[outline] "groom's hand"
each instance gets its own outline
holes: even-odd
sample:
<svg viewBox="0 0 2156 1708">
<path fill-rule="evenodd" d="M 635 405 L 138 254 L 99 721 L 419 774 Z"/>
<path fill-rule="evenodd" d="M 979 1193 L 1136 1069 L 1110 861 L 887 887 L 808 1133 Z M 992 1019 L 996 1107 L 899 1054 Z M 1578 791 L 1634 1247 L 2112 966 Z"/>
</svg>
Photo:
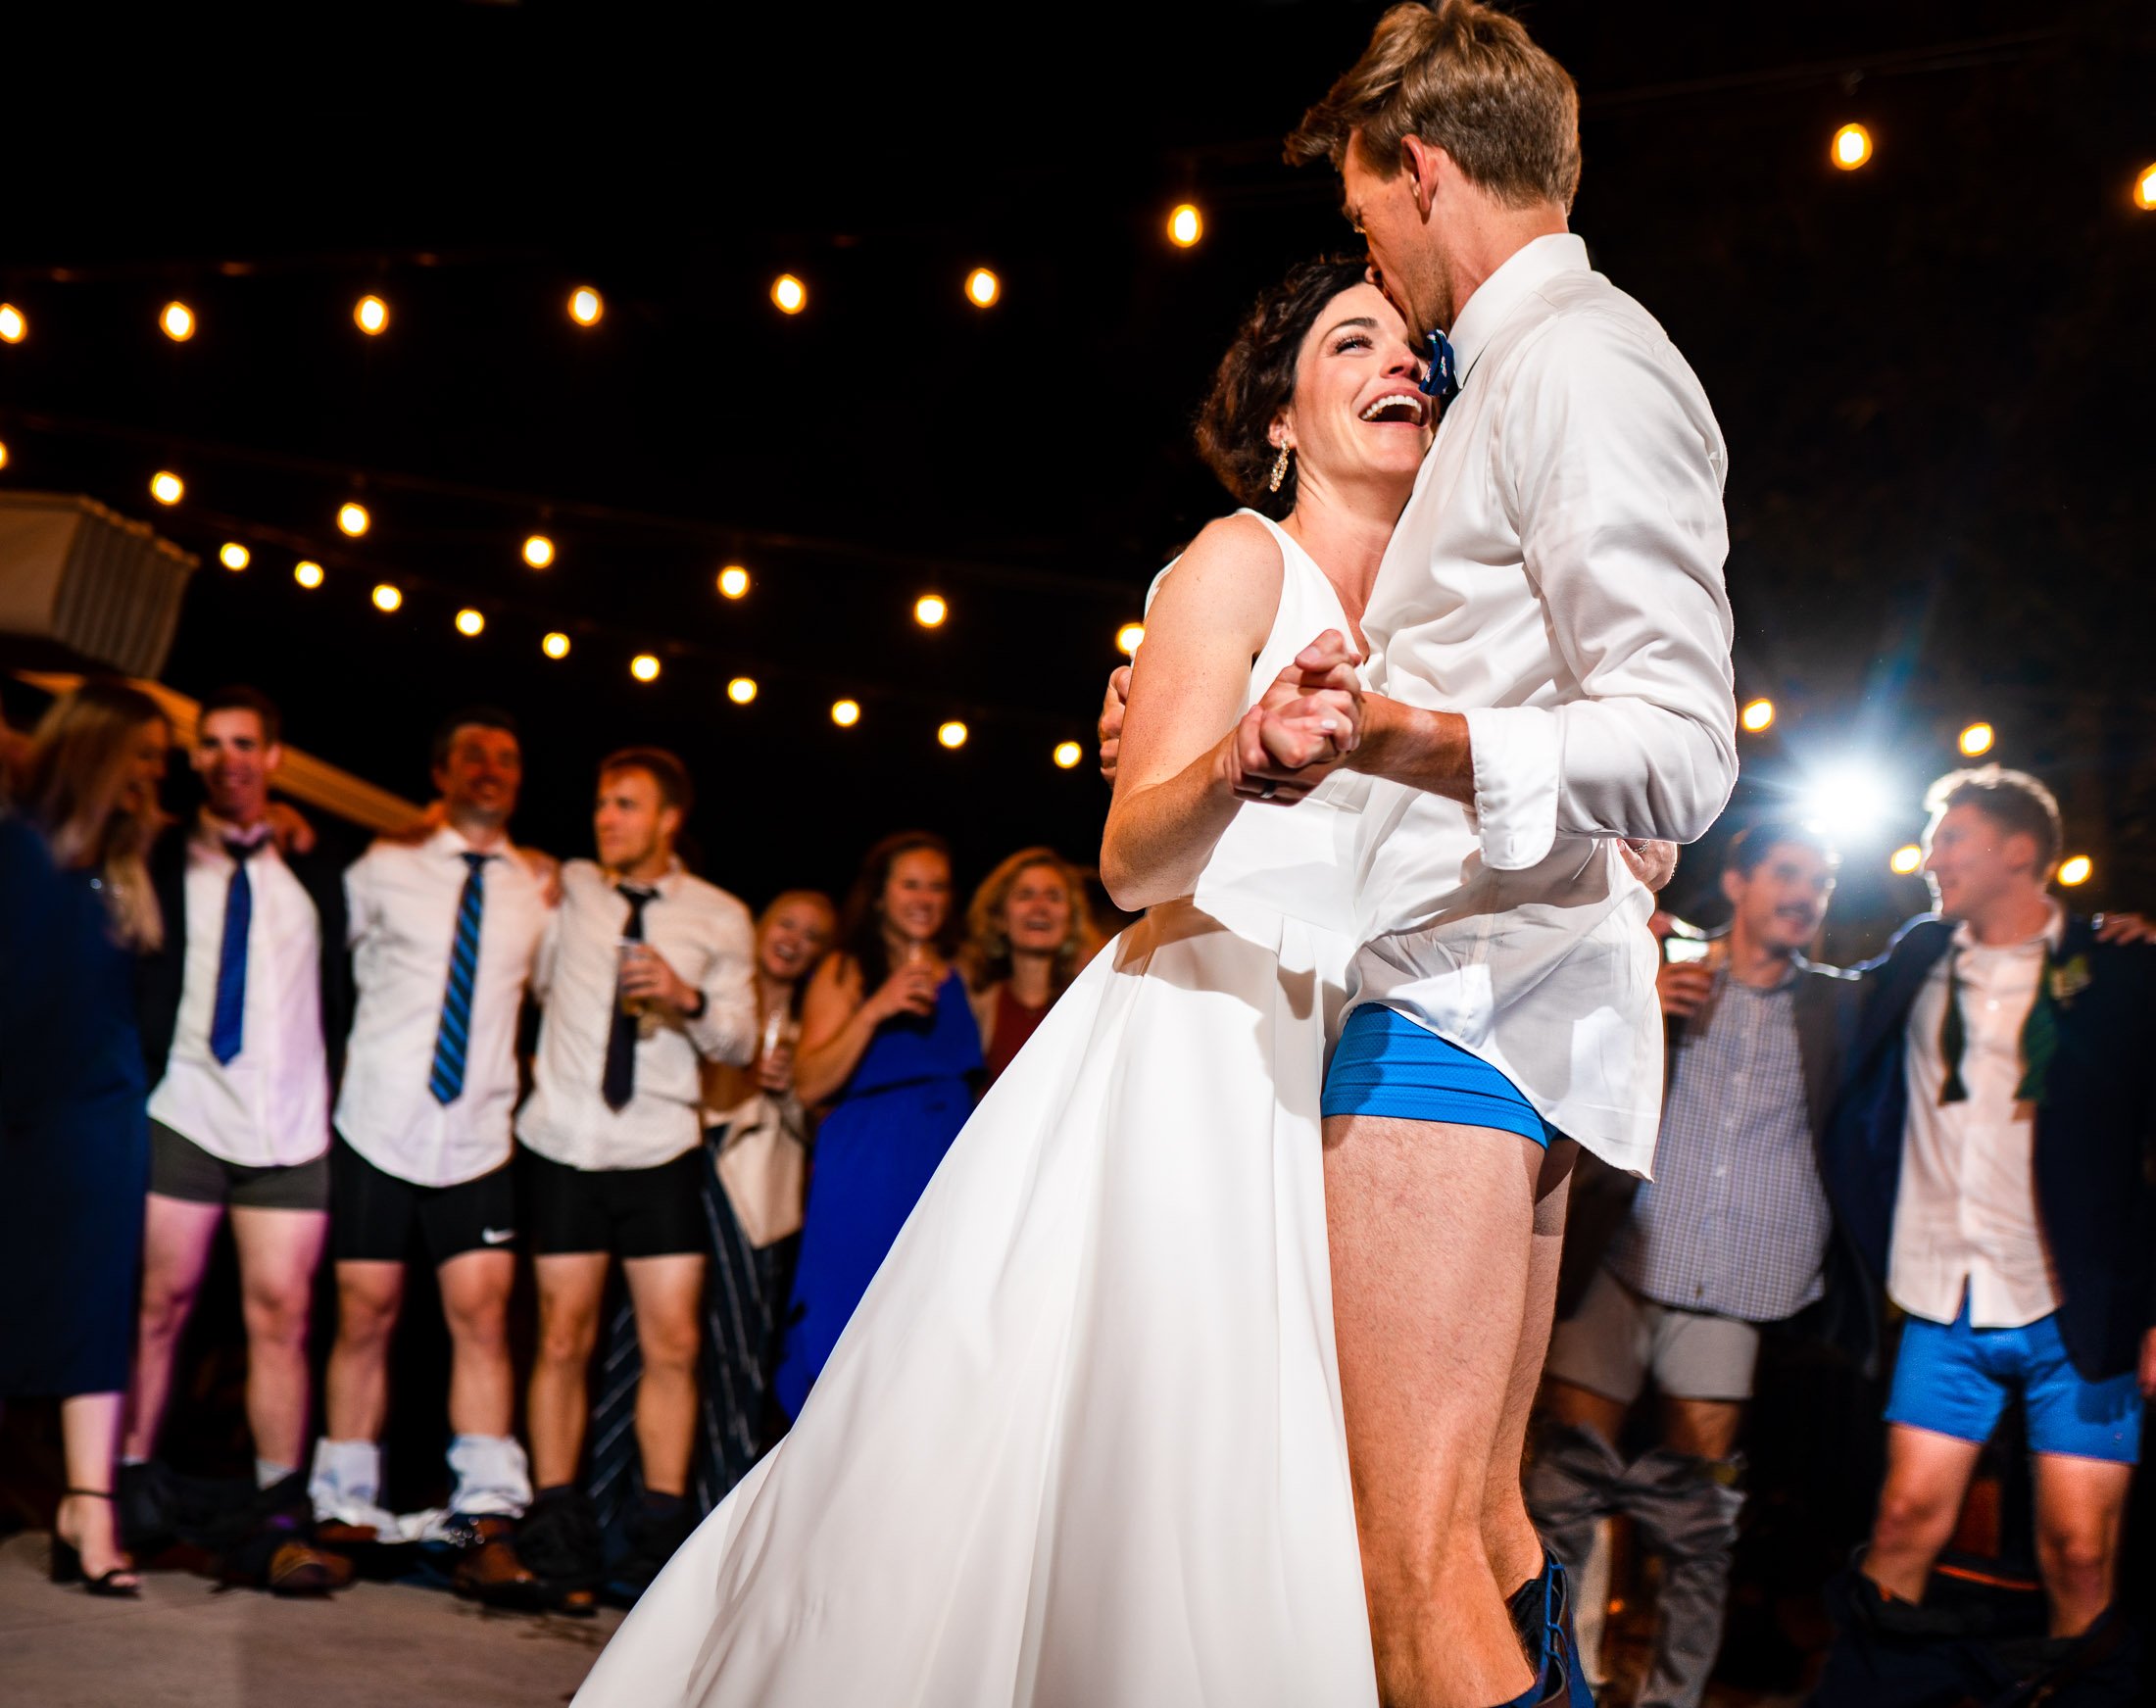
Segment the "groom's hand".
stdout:
<svg viewBox="0 0 2156 1708">
<path fill-rule="evenodd" d="M 1666 887 L 1675 873 L 1679 852 L 1676 844 L 1663 841 L 1646 841 L 1619 838 L 1618 851 L 1623 863 L 1647 890 L 1657 893 Z"/>
<path fill-rule="evenodd" d="M 1131 665 L 1125 664 L 1116 668 L 1109 677 L 1097 726 L 1100 770 L 1102 778 L 1112 786 L 1115 778 L 1121 729 L 1123 724 L 1131 675 Z"/>
</svg>

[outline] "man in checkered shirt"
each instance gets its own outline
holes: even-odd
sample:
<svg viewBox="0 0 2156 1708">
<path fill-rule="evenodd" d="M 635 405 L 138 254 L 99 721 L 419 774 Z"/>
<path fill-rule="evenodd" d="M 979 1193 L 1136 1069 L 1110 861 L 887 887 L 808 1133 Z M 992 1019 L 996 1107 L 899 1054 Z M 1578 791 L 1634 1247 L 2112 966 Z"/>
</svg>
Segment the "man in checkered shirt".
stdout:
<svg viewBox="0 0 2156 1708">
<path fill-rule="evenodd" d="M 1546 1361 L 1545 1422 L 1524 1491 L 1550 1551 L 1575 1574 L 1584 1567 L 1597 1521 L 1626 1510 L 1665 1561 L 1655 1653 L 1639 1708 L 1688 1708 L 1700 1702 L 1719 1647 L 1732 1553 L 1742 1497 L 1738 1433 L 1751 1389 L 1762 1324 L 1788 1317 L 1823 1296 L 1832 1219 L 1818 1165 L 1818 1140 L 1839 1082 L 1843 1045 L 1856 1013 L 1855 977 L 1809 963 L 1800 952 L 1817 937 L 1834 884 L 1835 854 L 1819 837 L 1793 824 L 1760 823 L 1733 841 L 1722 879 L 1735 918 L 1708 962 L 1664 965 L 1657 983 L 1669 1032 L 1669 1067 L 1653 1180 L 1637 1188 L 1573 1314 L 1557 1325 Z M 1663 1400 L 1661 1445 L 1628 1465 L 1615 1449 L 1626 1414 L 1650 1375 Z M 1592 1238 L 1592 1217 L 1575 1234 Z"/>
</svg>

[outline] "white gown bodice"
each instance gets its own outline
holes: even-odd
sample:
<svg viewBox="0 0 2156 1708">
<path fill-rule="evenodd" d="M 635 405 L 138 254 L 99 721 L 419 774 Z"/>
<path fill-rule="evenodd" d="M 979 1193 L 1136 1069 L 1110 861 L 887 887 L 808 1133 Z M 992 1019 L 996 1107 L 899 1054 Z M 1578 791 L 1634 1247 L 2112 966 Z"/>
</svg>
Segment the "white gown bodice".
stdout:
<svg viewBox="0 0 2156 1708">
<path fill-rule="evenodd" d="M 1352 935 L 1355 922 L 1354 890 L 1355 806 L 1361 793 L 1350 776 L 1336 773 L 1299 803 L 1286 806 L 1245 802 L 1221 835 L 1192 896 L 1200 907 L 1227 919 L 1252 906 L 1274 915 L 1299 919 L 1334 933 Z M 1313 560 L 1282 527 L 1255 511 L 1243 511 L 1268 527 L 1284 559 L 1281 595 L 1274 622 L 1253 663 L 1240 713 L 1257 701 L 1298 653 L 1327 629 L 1351 632 L 1337 592 Z"/>
</svg>

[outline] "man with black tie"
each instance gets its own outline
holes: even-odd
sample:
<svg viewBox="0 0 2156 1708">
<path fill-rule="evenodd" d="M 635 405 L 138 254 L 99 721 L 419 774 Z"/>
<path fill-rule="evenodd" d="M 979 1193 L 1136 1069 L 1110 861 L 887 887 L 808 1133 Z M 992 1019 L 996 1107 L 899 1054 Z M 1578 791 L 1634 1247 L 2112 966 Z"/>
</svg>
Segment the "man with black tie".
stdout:
<svg viewBox="0 0 2156 1708">
<path fill-rule="evenodd" d="M 268 1488 L 296 1473 L 307 1438 L 311 1395 L 307 1349 L 311 1295 L 327 1227 L 330 1080 L 351 1011 L 340 865 L 322 851 L 283 853 L 270 837 L 269 786 L 282 759 L 279 710 L 257 690 L 235 686 L 212 695 L 201 705 L 191 757 L 207 798 L 192 822 L 172 827 L 155 846 L 150 864 L 166 926 L 163 946 L 138 963 L 138 1017 L 151 1084 L 152 1171 L 145 1212 L 142 1303 L 122 1459 L 122 1489 L 131 1530 L 156 1529 L 156 1480 L 148 1470 L 164 1417 L 176 1349 L 227 1212 L 238 1256 L 248 1354 L 246 1399 L 258 1486 Z"/>
<path fill-rule="evenodd" d="M 516 1545 L 554 1606 L 588 1612 L 605 1564 L 589 1498 L 576 1484 L 588 1407 L 586 1385 L 611 1257 L 620 1257 L 635 1314 L 642 1361 L 635 1415 L 645 1499 L 630 1523 L 630 1554 L 610 1575 L 630 1597 L 650 1582 L 695 1523 L 686 1497 L 697 1404 L 695 1373 L 708 1237 L 700 1198 L 702 1058 L 745 1066 L 757 1052 L 753 919 L 741 901 L 685 871 L 674 849 L 691 799 L 689 776 L 675 756 L 657 749 L 626 749 L 602 761 L 593 822 L 599 861 L 572 861 L 562 870 L 563 897 L 541 950 L 533 990 L 545 1005 L 530 1098 L 516 1121 L 527 1226 L 538 1286 L 540 1336 L 527 1405 L 538 1493 Z"/>
<path fill-rule="evenodd" d="M 507 828 L 520 786 L 520 750 L 514 722 L 500 710 L 473 708 L 448 718 L 435 739 L 433 778 L 442 800 L 442 822 L 421 840 L 379 840 L 345 874 L 357 1001 L 331 1153 L 339 1325 L 325 1379 L 326 1438 L 318 1443 L 310 1486 L 318 1519 L 395 1538 L 406 1531 L 382 1506 L 379 1438 L 387 1410 L 388 1350 L 403 1299 L 406 1262 L 417 1246 L 435 1267 L 453 1351 L 449 1410 L 452 1529 L 474 1545 L 460 1568 L 460 1588 L 491 1589 L 491 1574 L 518 1577 L 503 1540 L 531 1496 L 525 1455 L 513 1437 L 514 1382 L 506 1330 L 516 1226 L 510 1125 L 518 1088 L 515 1043 L 518 1017 L 548 911 L 543 885 L 510 844 Z"/>
</svg>

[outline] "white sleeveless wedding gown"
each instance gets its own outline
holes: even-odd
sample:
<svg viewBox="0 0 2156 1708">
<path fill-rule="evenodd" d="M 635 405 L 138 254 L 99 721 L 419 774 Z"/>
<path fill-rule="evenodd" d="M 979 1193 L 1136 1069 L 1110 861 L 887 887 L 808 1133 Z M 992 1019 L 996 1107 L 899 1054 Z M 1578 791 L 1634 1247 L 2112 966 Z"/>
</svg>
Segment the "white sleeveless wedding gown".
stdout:
<svg viewBox="0 0 2156 1708">
<path fill-rule="evenodd" d="M 1324 1055 L 1350 952 L 1352 821 L 1324 787 L 1294 807 L 1243 806 L 1224 834 L 1192 899 L 1158 906 L 1102 952 L 1057 1002 L 955 1142 L 845 1331 L 792 1431 L 702 1525 L 621 1626 L 574 1701 L 588 1708 L 1375 1708 L 1375 1685 L 1340 1405 L 1325 1228 L 1319 1110 Z M 1250 678 L 1252 701 L 1318 632 L 1347 625 L 1331 584 L 1277 527 L 1285 570 L 1279 612 Z"/>
</svg>

